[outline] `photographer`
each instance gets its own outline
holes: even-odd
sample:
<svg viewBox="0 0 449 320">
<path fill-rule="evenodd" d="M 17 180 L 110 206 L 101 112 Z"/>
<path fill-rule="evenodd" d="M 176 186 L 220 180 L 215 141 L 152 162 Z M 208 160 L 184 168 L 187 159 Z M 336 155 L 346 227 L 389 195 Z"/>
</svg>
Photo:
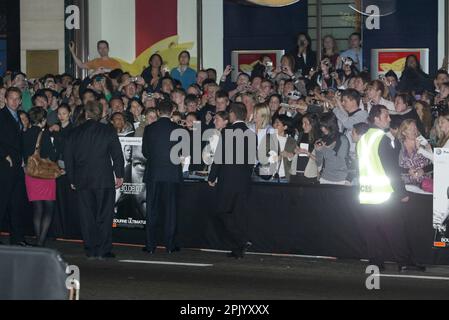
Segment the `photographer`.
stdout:
<svg viewBox="0 0 449 320">
<path fill-rule="evenodd" d="M 293 51 L 294 63 L 295 67 L 292 71 L 300 73 L 304 77 L 308 75 L 311 69 L 317 67 L 317 57 L 316 52 L 312 51 L 312 42 L 311 38 L 308 34 L 304 33 L 299 33 L 297 40 L 297 48 Z"/>
<path fill-rule="evenodd" d="M 348 178 L 348 161 L 350 145 L 347 137 L 339 132 L 337 120 L 333 114 L 329 113 L 324 115 L 320 120 L 320 126 L 322 134 L 322 139 L 317 141 L 315 144 L 317 166 L 322 168 L 320 179 L 320 184 L 345 185 L 349 185 Z"/>
<path fill-rule="evenodd" d="M 291 178 L 291 182 L 302 184 L 316 184 L 318 181 L 318 168 L 316 164 L 316 160 L 315 143 L 321 139 L 321 131 L 319 121 L 319 115 L 311 113 L 307 113 L 302 119 L 301 126 L 302 124 L 302 129 L 298 136 L 297 143 L 297 147 L 295 151 L 296 156 L 292 163 Z"/>
<path fill-rule="evenodd" d="M 350 58 L 343 58 L 341 59 L 342 63 L 342 68 L 338 70 L 337 69 L 338 76 L 336 79 L 338 89 L 344 90 L 348 88 L 349 87 L 349 83 L 359 72 L 355 65 L 354 61 Z"/>
<path fill-rule="evenodd" d="M 389 111 L 394 113 L 395 112 L 395 108 L 394 103 L 384 98 L 384 95 L 386 95 L 386 91 L 385 86 L 383 82 L 379 80 L 374 80 L 368 84 L 367 91 L 368 105 L 367 103 L 368 110 L 367 108 L 368 113 L 374 105 L 382 105 L 386 107 Z"/>
<path fill-rule="evenodd" d="M 409 55 L 406 60 L 405 67 L 402 74 L 398 87 L 398 91 L 403 92 L 412 92 L 421 93 L 424 91 L 430 91 L 434 90 L 432 80 L 422 69 L 420 63 L 418 59 L 415 55 Z"/>
<path fill-rule="evenodd" d="M 281 59 L 281 65 L 275 69 L 272 73 L 271 77 L 274 82 L 278 83 L 282 80 L 292 80 L 295 85 L 296 83 L 299 79 L 304 78 L 301 72 L 297 71 L 295 71 L 295 58 L 291 55 L 284 55 Z"/>
<path fill-rule="evenodd" d="M 284 115 L 278 115 L 273 122 L 273 126 L 276 131 L 273 133 L 268 133 L 259 144 L 259 148 L 265 154 L 268 161 L 269 173 L 268 177 L 272 177 L 276 182 L 283 183 L 288 183 L 290 180 L 292 162 L 295 156 L 296 142 L 292 137 L 293 131 L 291 124 L 291 118 Z"/>
<path fill-rule="evenodd" d="M 269 56 L 265 55 L 262 55 L 256 65 L 254 67 L 252 73 L 252 77 L 259 77 L 263 79 L 270 77 L 273 71 L 273 62 Z"/>
<path fill-rule="evenodd" d="M 360 104 L 361 98 L 359 94 L 356 90 L 352 89 L 348 89 L 341 94 L 341 101 L 339 98 L 335 99 L 337 106 L 333 110 L 334 114 L 338 120 L 339 127 L 341 133 L 345 134 L 348 139 L 350 143 L 350 157 L 354 162 L 356 159 L 356 142 L 352 140 L 352 131 L 355 124 L 362 123 L 367 123 L 368 115 L 366 111 L 360 109 Z"/>
<path fill-rule="evenodd" d="M 406 94 L 400 94 L 396 96 L 395 103 L 395 113 L 390 113 L 392 121 L 394 121 L 400 124 L 406 120 L 410 120 L 410 119 L 415 121 L 419 131 L 423 135 L 425 135 L 425 130 L 423 125 L 419 117 L 415 108 L 413 108 L 415 102 L 414 98 L 410 95 Z"/>
<path fill-rule="evenodd" d="M 323 37 L 322 43 L 323 49 L 322 56 L 323 58 L 327 58 L 330 60 L 333 69 L 337 69 L 337 65 L 339 60 L 340 60 L 340 56 L 338 46 L 335 38 L 331 35 L 325 35 L 327 36 Z"/>
<path fill-rule="evenodd" d="M 363 61 L 362 42 L 362 37 L 360 33 L 354 32 L 356 33 L 351 34 L 349 38 L 349 49 L 341 53 L 341 58 L 351 58 L 355 63 L 355 65 L 357 69 L 362 71 L 364 67 Z"/>
<path fill-rule="evenodd" d="M 331 89 L 337 89 L 338 83 L 337 84 L 338 77 L 338 73 L 336 73 L 332 67 L 331 61 L 327 58 L 321 59 L 320 67 L 320 71 L 314 74 L 311 80 L 313 83 L 317 83 L 320 87 L 321 91 L 325 92 Z"/>
</svg>

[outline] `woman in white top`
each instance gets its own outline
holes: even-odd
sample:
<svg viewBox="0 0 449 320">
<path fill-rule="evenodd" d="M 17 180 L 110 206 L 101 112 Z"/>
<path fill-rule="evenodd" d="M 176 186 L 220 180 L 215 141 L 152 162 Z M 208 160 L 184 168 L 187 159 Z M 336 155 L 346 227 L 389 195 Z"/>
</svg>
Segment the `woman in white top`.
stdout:
<svg viewBox="0 0 449 320">
<path fill-rule="evenodd" d="M 229 122 L 229 115 L 227 111 L 222 111 L 217 113 L 214 120 L 215 128 L 215 134 L 210 137 L 208 144 L 203 151 L 203 159 L 204 163 L 210 167 L 213 164 L 214 160 L 215 153 L 217 149 L 219 142 L 222 130 L 228 126 Z"/>
<path fill-rule="evenodd" d="M 372 106 L 377 105 L 382 105 L 386 107 L 389 111 L 390 113 L 394 113 L 396 110 L 393 102 L 385 99 L 384 95 L 386 91 L 385 86 L 383 82 L 379 80 L 375 80 L 371 82 L 370 82 L 367 88 L 367 92 L 368 104 L 367 103 L 368 110 L 368 114 L 371 110 Z"/>
<path fill-rule="evenodd" d="M 266 135 L 260 145 L 261 154 L 259 156 L 265 159 L 259 158 L 263 165 L 269 167 L 269 173 L 268 175 L 275 179 L 275 182 L 288 183 L 290 179 L 292 162 L 295 156 L 295 150 L 297 146 L 295 139 L 291 136 L 293 133 L 291 120 L 292 119 L 285 115 L 279 115 L 275 117 L 274 122 L 275 133 Z M 264 156 L 266 153 L 266 159 Z"/>
<path fill-rule="evenodd" d="M 248 125 L 249 129 L 255 133 L 257 137 L 257 144 L 259 148 L 261 144 L 267 134 L 273 134 L 276 132 L 271 125 L 271 112 L 269 106 L 265 103 L 260 103 L 255 106 L 254 113 L 254 122 Z"/>
</svg>

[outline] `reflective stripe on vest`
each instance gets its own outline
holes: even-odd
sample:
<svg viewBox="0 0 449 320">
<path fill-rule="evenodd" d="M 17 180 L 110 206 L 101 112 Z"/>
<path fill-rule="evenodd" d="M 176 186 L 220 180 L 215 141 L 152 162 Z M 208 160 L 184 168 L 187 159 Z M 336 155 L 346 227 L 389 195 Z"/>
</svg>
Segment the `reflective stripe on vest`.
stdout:
<svg viewBox="0 0 449 320">
<path fill-rule="evenodd" d="M 389 178 L 386 174 L 379 155 L 379 150 L 380 144 L 385 134 L 381 129 L 370 129 L 366 134 L 362 136 L 357 146 L 357 151 L 359 162 L 360 184 L 360 204 L 371 204 L 373 205 L 385 203 L 390 199 L 394 191 Z"/>
</svg>

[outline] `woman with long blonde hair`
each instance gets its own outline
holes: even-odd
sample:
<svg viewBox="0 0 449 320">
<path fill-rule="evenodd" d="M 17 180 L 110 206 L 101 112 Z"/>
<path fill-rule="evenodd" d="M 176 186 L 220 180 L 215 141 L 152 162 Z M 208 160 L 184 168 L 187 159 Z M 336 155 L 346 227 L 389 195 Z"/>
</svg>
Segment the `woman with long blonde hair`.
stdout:
<svg viewBox="0 0 449 320">
<path fill-rule="evenodd" d="M 402 145 L 402 148 L 399 155 L 399 162 L 402 169 L 402 178 L 405 184 L 421 186 L 422 182 L 427 178 L 431 178 L 433 169 L 432 160 L 425 155 L 432 153 L 432 149 L 429 144 L 425 139 L 422 139 L 418 129 L 416 121 L 411 119 L 404 120 L 399 129 L 398 137 Z"/>
<path fill-rule="evenodd" d="M 444 111 L 446 112 L 442 113 L 438 119 L 437 125 L 438 139 L 438 147 L 443 148 L 449 148 L 449 111 Z"/>
<path fill-rule="evenodd" d="M 336 69 L 338 61 L 339 61 L 339 51 L 336 39 L 331 35 L 327 35 L 323 37 L 323 53 L 322 58 L 329 58 L 330 61 L 333 67 L 333 69 Z"/>
</svg>

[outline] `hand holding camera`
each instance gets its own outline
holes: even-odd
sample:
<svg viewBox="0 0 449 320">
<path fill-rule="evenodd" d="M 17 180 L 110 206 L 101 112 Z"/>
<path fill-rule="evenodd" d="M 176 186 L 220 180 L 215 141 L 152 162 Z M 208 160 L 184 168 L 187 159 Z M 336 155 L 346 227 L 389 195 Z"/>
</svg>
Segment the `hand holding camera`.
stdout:
<svg viewBox="0 0 449 320">
<path fill-rule="evenodd" d="M 320 139 L 321 140 L 317 140 L 315 144 L 315 149 L 319 151 L 320 150 L 321 150 L 326 146 L 324 142 Z"/>
<path fill-rule="evenodd" d="M 223 73 L 223 76 L 227 77 L 231 74 L 233 69 L 231 65 L 230 65 L 226 66 L 226 67 Z"/>
</svg>

